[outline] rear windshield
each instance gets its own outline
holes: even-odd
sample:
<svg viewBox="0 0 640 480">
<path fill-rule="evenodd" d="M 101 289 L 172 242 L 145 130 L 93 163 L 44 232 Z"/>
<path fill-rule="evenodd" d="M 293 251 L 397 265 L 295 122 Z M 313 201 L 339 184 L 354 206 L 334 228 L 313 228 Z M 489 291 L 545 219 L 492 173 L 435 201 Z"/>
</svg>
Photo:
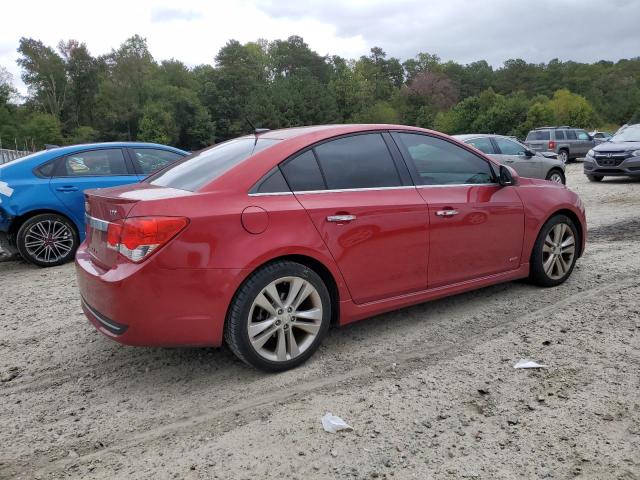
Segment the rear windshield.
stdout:
<svg viewBox="0 0 640 480">
<path fill-rule="evenodd" d="M 186 157 L 173 166 L 158 173 L 148 178 L 147 182 L 158 186 L 167 187 L 190 191 L 195 191 L 253 155 L 280 141 L 276 139 L 265 139 L 250 137 L 244 137 L 231 140 Z"/>
<path fill-rule="evenodd" d="M 535 130 L 530 132 L 527 136 L 525 141 L 530 141 L 549 140 L 550 138 L 550 134 L 548 130 Z"/>
</svg>

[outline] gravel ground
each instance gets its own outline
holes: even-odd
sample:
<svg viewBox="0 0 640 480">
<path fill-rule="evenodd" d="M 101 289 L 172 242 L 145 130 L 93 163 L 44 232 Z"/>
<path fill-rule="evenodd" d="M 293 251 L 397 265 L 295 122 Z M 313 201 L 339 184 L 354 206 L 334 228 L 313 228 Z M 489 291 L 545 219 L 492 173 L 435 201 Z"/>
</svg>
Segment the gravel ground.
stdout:
<svg viewBox="0 0 640 480">
<path fill-rule="evenodd" d="M 568 184 L 581 194 L 587 206 L 590 229 L 588 248 L 569 281 L 556 289 L 540 289 L 521 282 L 508 283 L 383 315 L 331 332 L 318 353 L 301 369 L 268 376 L 244 366 L 225 349 L 160 349 L 125 347 L 106 339 L 88 324 L 80 310 L 72 265 L 42 270 L 18 261 L 0 262 L 0 478 L 219 478 L 223 479 L 292 478 L 500 479 L 541 478 L 639 479 L 640 471 L 640 180 L 614 179 L 595 184 L 586 182 L 580 163 L 568 167 Z M 355 431 L 333 435 L 323 432 L 319 418 L 329 410 L 353 425 Z M 512 367 L 520 358 L 532 358 L 549 366 L 543 370 L 517 370 Z"/>
</svg>

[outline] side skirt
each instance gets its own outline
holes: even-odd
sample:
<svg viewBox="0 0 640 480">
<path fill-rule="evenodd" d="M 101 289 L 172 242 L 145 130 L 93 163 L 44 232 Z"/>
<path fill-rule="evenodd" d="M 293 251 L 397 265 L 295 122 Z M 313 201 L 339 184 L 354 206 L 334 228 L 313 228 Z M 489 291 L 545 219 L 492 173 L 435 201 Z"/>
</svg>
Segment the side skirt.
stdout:
<svg viewBox="0 0 640 480">
<path fill-rule="evenodd" d="M 340 312 L 339 325 L 345 325 L 365 318 L 417 304 L 449 296 L 474 290 L 485 287 L 518 279 L 525 278 L 529 275 L 529 263 L 521 265 L 518 269 L 444 286 L 434 288 L 358 305 L 351 300 L 345 300 L 340 303 Z"/>
</svg>

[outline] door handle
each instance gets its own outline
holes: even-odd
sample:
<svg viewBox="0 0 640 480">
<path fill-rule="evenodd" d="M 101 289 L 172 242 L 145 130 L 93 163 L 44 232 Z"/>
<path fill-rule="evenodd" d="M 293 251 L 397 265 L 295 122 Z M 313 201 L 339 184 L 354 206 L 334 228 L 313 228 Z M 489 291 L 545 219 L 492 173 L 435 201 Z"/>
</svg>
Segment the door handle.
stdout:
<svg viewBox="0 0 640 480">
<path fill-rule="evenodd" d="M 60 187 L 57 187 L 56 190 L 62 192 L 73 192 L 78 191 L 78 188 L 73 186 L 64 186 Z"/>
<path fill-rule="evenodd" d="M 350 222 L 356 219 L 356 215 L 334 215 L 332 216 L 327 216 L 327 218 L 326 218 L 328 222 L 336 222 L 341 223 L 346 222 Z"/>
<path fill-rule="evenodd" d="M 457 215 L 460 212 L 457 210 L 440 210 L 435 212 L 436 216 L 445 217 L 449 217 Z"/>
<path fill-rule="evenodd" d="M 504 163 L 514 163 L 514 160 L 504 160 Z"/>
</svg>

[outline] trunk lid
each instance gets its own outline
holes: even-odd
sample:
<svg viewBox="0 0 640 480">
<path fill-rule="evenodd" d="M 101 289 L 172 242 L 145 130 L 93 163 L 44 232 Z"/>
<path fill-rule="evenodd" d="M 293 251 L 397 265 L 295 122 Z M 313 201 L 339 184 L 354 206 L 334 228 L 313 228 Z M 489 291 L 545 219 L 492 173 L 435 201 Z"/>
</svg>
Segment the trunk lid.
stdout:
<svg viewBox="0 0 640 480">
<path fill-rule="evenodd" d="M 190 192 L 167 188 L 154 186 L 147 183 L 138 184 L 105 189 L 88 190 L 85 194 L 86 247 L 93 260 L 102 268 L 109 269 L 116 265 L 118 258 L 118 252 L 109 246 L 107 241 L 109 232 L 109 226 L 116 223 L 122 223 L 128 217 L 134 206 L 140 202 L 165 199 L 192 194 Z"/>
</svg>

